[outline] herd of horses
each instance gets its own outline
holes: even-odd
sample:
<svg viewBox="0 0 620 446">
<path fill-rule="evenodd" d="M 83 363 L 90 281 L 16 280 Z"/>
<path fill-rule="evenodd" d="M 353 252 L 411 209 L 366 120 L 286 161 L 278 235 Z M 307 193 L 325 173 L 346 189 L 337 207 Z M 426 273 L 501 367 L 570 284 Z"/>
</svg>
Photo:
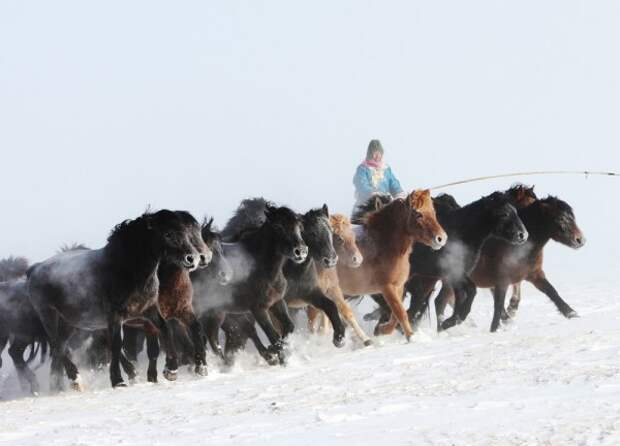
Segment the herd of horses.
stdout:
<svg viewBox="0 0 620 446">
<path fill-rule="evenodd" d="M 108 364 L 112 387 L 126 386 L 123 370 L 131 383 L 137 376 L 137 357 L 146 344 L 148 382 L 157 382 L 160 346 L 165 354 L 164 378 L 175 381 L 179 365 L 189 363 L 197 375 L 207 374 L 206 345 L 226 364 L 233 364 L 236 353 L 251 340 L 259 354 L 270 365 L 285 364 L 288 353 L 287 337 L 296 329 L 291 312 L 305 309 L 310 331 L 333 329 L 333 345 L 343 347 L 347 324 L 364 347 L 373 342 L 360 326 L 350 305 L 351 300 L 370 295 L 379 306 L 364 319 L 377 319 L 374 336 L 389 334 L 398 328 L 409 341 L 421 317 L 428 311 L 430 297 L 439 281 L 442 288 L 434 301 L 439 331 L 448 329 L 466 320 L 478 288 L 491 288 L 495 304 L 490 331 L 496 331 L 502 321 L 515 317 L 519 303 L 521 281 L 528 281 L 549 297 L 565 318 L 578 316 L 544 276 L 542 251 L 550 239 L 575 249 L 586 243 L 570 205 L 556 197 L 538 198 L 531 187 L 517 184 L 504 192 L 495 192 L 462 207 L 447 193 L 433 198 L 428 190 L 416 190 L 403 199 L 376 194 L 357 208 L 351 219 L 341 214 L 330 214 L 326 205 L 302 214 L 259 198 L 244 200 L 222 231 L 216 229 L 211 218 L 200 224 L 189 212 L 164 210 L 149 212 L 115 226 L 101 250 L 71 245 L 45 261 L 32 265 L 19 256 L 0 260 L 0 355 L 7 346 L 23 389 L 37 395 L 41 391 L 31 364 L 39 356 L 41 363 L 51 356 L 51 391 L 63 390 L 68 382 L 75 391 L 83 388 L 73 354 L 82 350 L 89 364 Z M 506 310 L 504 301 L 511 285 L 514 293 Z M 450 302 L 453 314 L 444 318 L 444 311 Z M 404 306 L 405 295 L 410 294 L 409 309 Z M 265 346 L 259 328 L 269 342 Z"/>
</svg>

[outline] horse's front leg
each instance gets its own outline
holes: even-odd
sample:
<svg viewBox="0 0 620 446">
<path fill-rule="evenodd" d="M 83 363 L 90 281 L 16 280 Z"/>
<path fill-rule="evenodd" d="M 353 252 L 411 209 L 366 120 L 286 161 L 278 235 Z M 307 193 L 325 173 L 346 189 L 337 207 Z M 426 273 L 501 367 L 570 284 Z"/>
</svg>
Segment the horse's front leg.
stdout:
<svg viewBox="0 0 620 446">
<path fill-rule="evenodd" d="M 270 347 L 278 357 L 281 363 L 284 363 L 285 359 L 284 354 L 284 344 L 280 335 L 273 325 L 269 316 L 269 311 L 265 308 L 254 307 L 251 311 L 257 322 L 267 336 L 271 345 Z"/>
<path fill-rule="evenodd" d="M 14 363 L 22 389 L 24 389 L 27 384 L 31 393 L 36 396 L 39 394 L 39 386 L 38 381 L 33 371 L 32 371 L 24 360 L 23 355 L 29 343 L 19 339 L 14 339 L 9 348 L 8 352 Z"/>
<path fill-rule="evenodd" d="M 493 290 L 494 308 L 494 312 L 491 325 L 490 331 L 493 332 L 497 331 L 501 318 L 502 312 L 504 311 L 505 297 L 507 289 L 506 285 L 496 285 Z"/>
<path fill-rule="evenodd" d="M 514 318 L 518 309 L 520 303 L 521 297 L 521 282 L 512 285 L 512 293 L 506 313 L 509 318 Z"/>
<path fill-rule="evenodd" d="M 206 353 L 205 346 L 202 335 L 202 326 L 192 311 L 185 311 L 180 318 L 188 329 L 190 333 L 193 345 L 195 366 L 195 373 L 202 376 L 206 376 L 208 372 L 207 373 Z"/>
<path fill-rule="evenodd" d="M 108 326 L 108 334 L 110 341 L 111 351 L 110 374 L 111 383 L 113 388 L 120 387 L 126 387 L 126 385 L 122 378 L 120 366 L 120 358 L 122 351 L 122 334 L 121 336 L 122 323 L 121 319 L 116 314 L 109 317 Z"/>
<path fill-rule="evenodd" d="M 210 346 L 215 354 L 217 354 L 224 362 L 226 359 L 223 348 L 221 346 L 219 339 L 219 332 L 227 316 L 225 312 L 217 311 L 209 311 L 205 317 L 203 317 L 203 328 Z"/>
<path fill-rule="evenodd" d="M 574 310 L 562 299 L 557 291 L 547 279 L 543 271 L 540 271 L 532 277 L 527 279 L 530 282 L 539 290 L 549 297 L 550 300 L 554 303 L 561 314 L 567 318 L 573 318 L 578 317 L 578 313 Z"/>
<path fill-rule="evenodd" d="M 288 307 L 284 299 L 281 299 L 274 304 L 270 309 L 271 313 L 275 316 L 281 327 L 281 337 L 285 339 L 294 332 L 295 326 L 293 320 L 292 320 L 288 311 Z"/>
<path fill-rule="evenodd" d="M 313 306 L 320 309 L 327 315 L 334 329 L 333 340 L 334 345 L 339 348 L 344 346 L 345 327 L 339 315 L 337 306 L 333 301 L 328 298 L 319 290 L 315 290 L 308 298 L 309 303 Z"/>
</svg>

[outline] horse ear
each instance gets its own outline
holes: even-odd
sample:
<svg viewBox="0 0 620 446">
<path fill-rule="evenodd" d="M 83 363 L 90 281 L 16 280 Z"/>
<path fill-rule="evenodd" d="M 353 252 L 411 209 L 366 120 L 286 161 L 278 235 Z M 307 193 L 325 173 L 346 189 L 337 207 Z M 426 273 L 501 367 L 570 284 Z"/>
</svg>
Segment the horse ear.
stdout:
<svg viewBox="0 0 620 446">
<path fill-rule="evenodd" d="M 208 231 L 211 231 L 212 225 L 214 221 L 214 218 L 212 217 L 208 219 L 205 218 L 205 221 L 203 225 L 203 228 Z"/>
<path fill-rule="evenodd" d="M 322 210 L 323 214 L 327 217 L 329 217 L 329 212 L 327 204 L 324 204 L 321 210 Z"/>
</svg>

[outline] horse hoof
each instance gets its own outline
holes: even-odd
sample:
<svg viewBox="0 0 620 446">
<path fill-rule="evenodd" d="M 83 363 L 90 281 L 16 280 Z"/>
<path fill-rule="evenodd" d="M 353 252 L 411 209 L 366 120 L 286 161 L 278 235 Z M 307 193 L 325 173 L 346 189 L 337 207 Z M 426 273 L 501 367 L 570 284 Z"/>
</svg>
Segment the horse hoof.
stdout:
<svg viewBox="0 0 620 446">
<path fill-rule="evenodd" d="M 176 381 L 177 379 L 177 370 L 173 370 L 165 369 L 164 368 L 163 375 L 167 380 L 172 381 Z"/>
<path fill-rule="evenodd" d="M 374 344 L 372 340 L 370 339 L 366 339 L 365 341 L 364 339 L 363 345 L 366 347 L 372 346 Z"/>
<path fill-rule="evenodd" d="M 205 365 L 196 365 L 194 370 L 195 374 L 199 375 L 200 376 L 207 376 L 208 374 L 207 366 Z"/>
<path fill-rule="evenodd" d="M 333 342 L 334 346 L 338 348 L 342 348 L 345 344 L 345 341 L 344 336 L 336 336 L 338 337 L 334 337 Z"/>
<path fill-rule="evenodd" d="M 157 384 L 158 382 L 157 376 L 148 376 L 147 379 L 148 382 L 152 383 Z"/>
<path fill-rule="evenodd" d="M 123 381 L 121 381 L 117 383 L 112 385 L 113 388 L 123 388 L 127 387 L 127 384 Z"/>
<path fill-rule="evenodd" d="M 565 317 L 569 319 L 575 318 L 579 318 L 579 317 L 578 313 L 574 310 L 571 310 L 566 313 L 565 312 Z"/>
</svg>

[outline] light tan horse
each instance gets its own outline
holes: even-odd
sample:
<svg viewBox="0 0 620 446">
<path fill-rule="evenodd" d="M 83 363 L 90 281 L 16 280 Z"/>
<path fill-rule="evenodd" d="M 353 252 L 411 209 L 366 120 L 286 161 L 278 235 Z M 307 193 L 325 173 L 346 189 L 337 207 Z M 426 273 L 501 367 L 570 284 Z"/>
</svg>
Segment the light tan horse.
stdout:
<svg viewBox="0 0 620 446">
<path fill-rule="evenodd" d="M 364 257 L 361 267 L 353 268 L 340 261 L 337 268 L 340 287 L 345 295 L 355 296 L 381 293 L 393 311 L 389 322 L 376 327 L 375 334 L 389 334 L 400 324 L 408 341 L 413 333 L 402 300 L 404 285 L 410 274 L 409 256 L 415 242 L 423 243 L 434 249 L 441 249 L 447 241 L 447 235 L 437 220 L 429 190 L 412 191 L 405 199 L 396 199 L 375 212 L 369 213 L 364 219 L 364 223 L 356 237 L 356 242 Z"/>
<path fill-rule="evenodd" d="M 350 221 L 346 216 L 339 214 L 330 215 L 330 222 L 334 237 L 334 246 L 339 258 L 339 264 L 343 264 L 350 268 L 354 269 L 360 267 L 363 262 L 363 257 L 357 245 L 354 231 Z M 373 344 L 368 336 L 359 325 L 350 306 L 346 301 L 339 284 L 338 274 L 335 268 L 321 270 L 318 277 L 321 282 L 321 287 L 325 293 L 337 306 L 339 312 L 361 340 L 367 346 Z M 314 331 L 317 316 L 323 315 L 321 321 L 324 328 L 329 327 L 329 321 L 324 313 L 314 307 L 308 307 L 308 314 L 310 331 Z"/>
</svg>

